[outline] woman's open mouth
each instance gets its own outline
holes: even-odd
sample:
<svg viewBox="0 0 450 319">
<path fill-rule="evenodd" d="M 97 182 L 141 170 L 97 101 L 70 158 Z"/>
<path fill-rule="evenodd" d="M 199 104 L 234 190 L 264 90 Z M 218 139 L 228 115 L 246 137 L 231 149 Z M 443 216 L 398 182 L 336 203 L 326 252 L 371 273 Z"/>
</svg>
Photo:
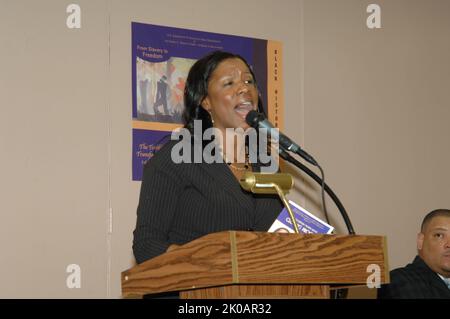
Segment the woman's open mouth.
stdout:
<svg viewBox="0 0 450 319">
<path fill-rule="evenodd" d="M 254 110 L 254 107 L 252 103 L 253 102 L 247 101 L 244 102 L 240 103 L 236 106 L 234 110 L 238 113 L 240 117 L 241 117 L 245 120 L 246 117 L 249 111 Z"/>
</svg>

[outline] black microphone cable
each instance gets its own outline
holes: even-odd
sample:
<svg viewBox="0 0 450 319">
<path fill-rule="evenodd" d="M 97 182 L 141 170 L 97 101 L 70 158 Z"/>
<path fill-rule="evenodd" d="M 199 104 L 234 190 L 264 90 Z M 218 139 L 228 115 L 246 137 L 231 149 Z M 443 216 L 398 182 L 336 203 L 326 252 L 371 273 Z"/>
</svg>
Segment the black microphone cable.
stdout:
<svg viewBox="0 0 450 319">
<path fill-rule="evenodd" d="M 314 157 L 309 154 L 304 150 L 300 148 L 299 147 L 295 153 L 304 159 L 311 164 L 315 166 L 320 170 L 321 174 L 321 191 L 322 209 L 327 223 L 330 224 L 329 216 L 327 210 L 325 196 L 324 192 L 325 186 L 325 176 L 324 171 L 320 165 L 314 158 Z M 280 146 L 281 147 L 279 148 L 284 150 L 284 148 Z"/>
<path fill-rule="evenodd" d="M 330 197 L 334 202 L 339 210 L 343 218 L 347 228 L 349 234 L 355 234 L 354 228 L 346 211 L 343 205 L 339 199 L 333 191 L 325 182 L 325 181 L 315 174 L 315 173 L 284 150 L 280 148 L 280 156 L 287 161 L 291 163 L 303 171 L 315 181 L 319 184 L 322 185 L 324 190 Z M 320 168 L 321 172 L 324 171 Z"/>
<path fill-rule="evenodd" d="M 329 223 L 329 218 L 326 205 L 325 197 L 324 193 L 327 192 L 333 200 L 338 208 L 346 224 L 349 234 L 353 234 L 355 233 L 352 225 L 343 205 L 334 193 L 325 182 L 325 177 L 323 169 L 314 158 L 288 137 L 282 133 L 269 122 L 264 115 L 255 111 L 250 111 L 247 115 L 245 121 L 252 127 L 256 129 L 261 128 L 265 129 L 271 134 L 272 129 L 275 129 L 276 138 L 278 141 L 280 156 L 297 167 L 302 170 L 315 180 L 321 187 L 322 207 L 327 223 Z M 287 152 L 291 152 L 298 155 L 307 162 L 319 168 L 322 178 L 319 177 L 307 167 L 298 161 Z"/>
</svg>

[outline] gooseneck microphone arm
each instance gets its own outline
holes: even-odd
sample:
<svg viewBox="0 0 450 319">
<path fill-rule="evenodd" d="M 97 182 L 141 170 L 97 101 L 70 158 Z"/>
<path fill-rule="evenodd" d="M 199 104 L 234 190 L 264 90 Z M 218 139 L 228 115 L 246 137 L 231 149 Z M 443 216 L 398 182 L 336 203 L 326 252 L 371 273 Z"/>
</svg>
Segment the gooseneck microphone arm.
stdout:
<svg viewBox="0 0 450 319">
<path fill-rule="evenodd" d="M 349 217 L 344 207 L 339 199 L 329 186 L 324 182 L 324 188 L 326 192 L 334 202 L 339 210 L 343 218 L 347 228 L 349 234 L 355 234 L 355 232 Z M 282 158 L 291 163 L 303 171 L 313 179 L 320 185 L 322 185 L 322 179 L 318 176 L 306 166 L 297 160 L 288 153 L 284 149 L 280 148 L 279 153 Z"/>
</svg>

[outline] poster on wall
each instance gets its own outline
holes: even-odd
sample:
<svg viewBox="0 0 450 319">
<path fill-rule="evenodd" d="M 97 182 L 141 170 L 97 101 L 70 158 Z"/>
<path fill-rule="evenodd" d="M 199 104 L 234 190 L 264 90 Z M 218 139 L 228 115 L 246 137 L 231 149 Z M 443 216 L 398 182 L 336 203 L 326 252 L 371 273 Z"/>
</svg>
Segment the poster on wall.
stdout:
<svg viewBox="0 0 450 319">
<path fill-rule="evenodd" d="M 274 41 L 170 27 L 132 22 L 132 180 L 138 181 L 142 180 L 143 165 L 169 140 L 172 130 L 183 127 L 182 116 L 184 106 L 183 97 L 185 82 L 190 68 L 196 61 L 210 52 L 218 50 L 225 51 L 240 55 L 245 58 L 254 71 L 264 107 L 270 121 L 283 130 L 282 48 L 280 42 Z"/>
</svg>

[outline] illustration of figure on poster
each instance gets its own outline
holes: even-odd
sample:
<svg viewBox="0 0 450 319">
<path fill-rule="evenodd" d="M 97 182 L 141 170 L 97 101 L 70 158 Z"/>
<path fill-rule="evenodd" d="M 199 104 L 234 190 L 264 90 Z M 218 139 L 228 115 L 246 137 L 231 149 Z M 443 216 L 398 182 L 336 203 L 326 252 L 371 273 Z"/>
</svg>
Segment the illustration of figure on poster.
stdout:
<svg viewBox="0 0 450 319">
<path fill-rule="evenodd" d="M 182 123 L 183 97 L 184 86 L 188 71 L 195 60 L 183 58 L 178 58 L 172 57 L 167 61 L 155 63 L 150 62 L 137 58 L 136 64 L 137 87 L 137 118 L 143 121 L 169 123 Z"/>
</svg>

